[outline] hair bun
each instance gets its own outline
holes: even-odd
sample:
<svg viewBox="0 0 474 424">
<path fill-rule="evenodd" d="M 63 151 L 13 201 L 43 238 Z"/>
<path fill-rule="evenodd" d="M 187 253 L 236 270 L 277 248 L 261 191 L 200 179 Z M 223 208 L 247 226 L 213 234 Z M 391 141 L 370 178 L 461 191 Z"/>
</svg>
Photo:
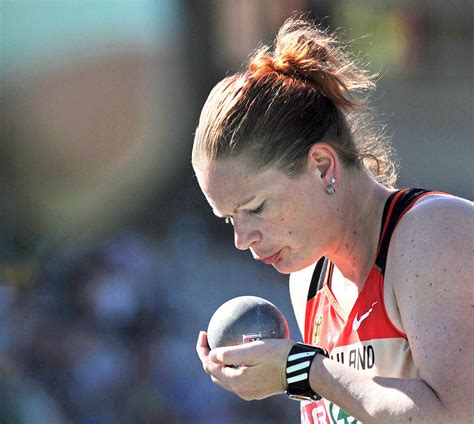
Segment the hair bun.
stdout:
<svg viewBox="0 0 474 424">
<path fill-rule="evenodd" d="M 272 75 L 278 77 L 288 77 L 311 84 L 315 89 L 334 103 L 339 108 L 349 110 L 360 106 L 360 102 L 353 95 L 375 87 L 371 77 L 357 67 L 354 62 L 350 61 L 339 46 L 337 39 L 309 22 L 300 19 L 290 18 L 282 26 L 276 38 L 273 53 L 268 46 L 263 46 L 255 52 L 249 65 L 249 72 L 257 79 Z"/>
<path fill-rule="evenodd" d="M 249 65 L 249 71 L 254 78 L 259 79 L 267 75 L 274 73 L 279 73 L 279 70 L 275 63 L 274 59 L 269 53 L 269 48 L 265 47 L 255 53 Z"/>
</svg>

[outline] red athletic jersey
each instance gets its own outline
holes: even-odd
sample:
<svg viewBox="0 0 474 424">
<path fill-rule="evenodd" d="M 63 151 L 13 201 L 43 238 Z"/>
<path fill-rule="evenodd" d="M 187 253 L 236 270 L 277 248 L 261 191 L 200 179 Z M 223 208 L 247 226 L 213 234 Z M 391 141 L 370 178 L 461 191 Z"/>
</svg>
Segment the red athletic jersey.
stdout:
<svg viewBox="0 0 474 424">
<path fill-rule="evenodd" d="M 331 290 L 331 278 L 334 264 L 323 257 L 317 264 L 312 279 L 308 294 L 305 317 L 304 342 L 324 347 L 329 352 L 332 359 L 359 370 L 364 370 L 372 375 L 397 378 L 417 378 L 418 374 L 412 356 L 406 334 L 397 329 L 388 316 L 384 301 L 384 277 L 387 254 L 391 236 L 399 221 L 407 211 L 413 207 L 414 203 L 424 196 L 439 193 L 418 189 L 403 189 L 392 194 L 387 200 L 384 211 L 376 260 L 362 289 L 349 315 L 344 314 Z M 301 402 L 301 419 L 303 424 L 334 423 L 357 423 L 358 421 L 334 404 L 324 399 L 317 402 Z"/>
</svg>

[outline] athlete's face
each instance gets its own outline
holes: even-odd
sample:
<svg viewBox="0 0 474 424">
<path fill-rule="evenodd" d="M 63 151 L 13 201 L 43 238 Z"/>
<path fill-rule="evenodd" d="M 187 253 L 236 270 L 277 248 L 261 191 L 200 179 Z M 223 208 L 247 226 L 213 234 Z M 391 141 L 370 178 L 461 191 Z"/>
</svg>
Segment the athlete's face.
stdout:
<svg viewBox="0 0 474 424">
<path fill-rule="evenodd" d="M 330 213 L 328 209 L 328 196 L 325 192 L 319 173 L 309 168 L 299 176 L 290 178 L 279 170 L 273 168 L 257 173 L 253 172 L 248 164 L 243 159 L 203 162 L 194 168 L 201 188 L 215 214 L 225 219 L 234 226 L 235 247 L 242 250 L 250 249 L 253 257 L 273 266 L 281 273 L 290 273 L 308 266 L 324 254 L 324 248 L 329 241 L 329 226 Z"/>
</svg>

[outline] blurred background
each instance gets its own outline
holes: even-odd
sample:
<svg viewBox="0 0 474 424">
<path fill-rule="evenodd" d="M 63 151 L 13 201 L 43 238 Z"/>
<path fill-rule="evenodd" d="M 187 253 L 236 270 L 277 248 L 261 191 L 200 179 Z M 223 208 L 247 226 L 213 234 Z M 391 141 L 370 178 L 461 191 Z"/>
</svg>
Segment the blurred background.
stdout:
<svg viewBox="0 0 474 424">
<path fill-rule="evenodd" d="M 269 299 L 286 314 L 294 340 L 301 340 L 288 299 L 287 278 L 233 248 L 232 229 L 214 217 L 199 190 L 190 165 L 190 150 L 200 110 L 212 86 L 226 75 L 237 70 L 260 41 L 270 42 L 281 24 L 294 11 L 304 12 L 352 43 L 352 48 L 382 77 L 373 101 L 398 153 L 401 166 L 400 186 L 418 186 L 443 190 L 473 200 L 473 5 L 469 0 L 257 0 L 57 0 L 0 0 L 0 422 L 45 424 L 172 423 L 287 423 L 299 421 L 298 405 L 282 395 L 264 401 L 245 402 L 213 385 L 203 371 L 194 348 L 199 330 L 205 329 L 214 310 L 230 297 L 253 294 Z"/>
</svg>

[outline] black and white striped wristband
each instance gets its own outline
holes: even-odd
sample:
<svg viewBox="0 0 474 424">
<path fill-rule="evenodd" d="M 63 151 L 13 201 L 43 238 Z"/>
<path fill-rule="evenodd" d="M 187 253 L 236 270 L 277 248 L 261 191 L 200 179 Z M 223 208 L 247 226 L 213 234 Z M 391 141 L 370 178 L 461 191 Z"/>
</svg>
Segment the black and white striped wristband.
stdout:
<svg viewBox="0 0 474 424">
<path fill-rule="evenodd" d="M 300 343 L 296 343 L 290 351 L 287 359 L 286 370 L 287 387 L 286 392 L 291 399 L 298 400 L 306 400 L 315 401 L 321 399 L 321 396 L 312 390 L 309 381 L 309 373 L 312 362 L 317 353 L 329 357 L 328 352 L 322 348 L 315 346 Z"/>
</svg>

